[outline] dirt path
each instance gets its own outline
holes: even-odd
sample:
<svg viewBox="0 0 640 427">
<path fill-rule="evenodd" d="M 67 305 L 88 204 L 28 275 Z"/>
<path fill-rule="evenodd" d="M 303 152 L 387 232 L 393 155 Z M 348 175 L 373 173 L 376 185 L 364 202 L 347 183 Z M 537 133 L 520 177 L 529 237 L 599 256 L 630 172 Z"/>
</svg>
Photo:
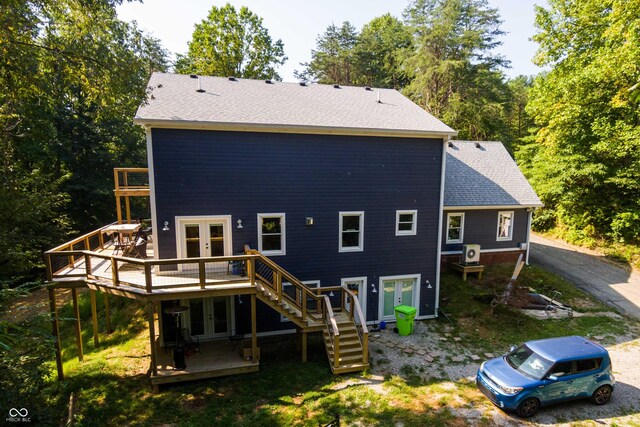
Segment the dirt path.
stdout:
<svg viewBox="0 0 640 427">
<path fill-rule="evenodd" d="M 640 273 L 636 271 L 628 271 L 623 268 L 605 260 L 603 256 L 592 251 L 540 236 L 532 233 L 531 238 L 531 246 L 530 263 L 538 265 L 567 279 L 583 290 L 591 294 L 608 305 L 616 308 L 625 314 L 640 319 Z"/>
</svg>

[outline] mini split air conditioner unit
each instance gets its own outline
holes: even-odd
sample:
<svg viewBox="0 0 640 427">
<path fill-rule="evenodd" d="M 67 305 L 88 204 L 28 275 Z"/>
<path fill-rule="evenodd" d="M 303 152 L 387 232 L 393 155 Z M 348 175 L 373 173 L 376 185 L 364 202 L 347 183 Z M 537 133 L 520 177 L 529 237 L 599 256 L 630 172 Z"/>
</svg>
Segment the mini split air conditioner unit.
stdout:
<svg viewBox="0 0 640 427">
<path fill-rule="evenodd" d="M 464 264 L 478 264 L 480 261 L 480 245 L 476 244 L 467 244 L 463 245 L 462 262 Z"/>
</svg>

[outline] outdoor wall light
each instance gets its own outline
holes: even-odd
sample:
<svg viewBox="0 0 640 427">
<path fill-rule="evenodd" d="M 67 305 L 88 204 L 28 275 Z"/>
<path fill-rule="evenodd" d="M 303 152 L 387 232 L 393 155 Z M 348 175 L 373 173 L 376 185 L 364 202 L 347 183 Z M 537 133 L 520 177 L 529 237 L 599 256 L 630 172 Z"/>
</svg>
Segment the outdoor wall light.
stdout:
<svg viewBox="0 0 640 427">
<path fill-rule="evenodd" d="M 333 291 L 330 291 L 329 296 L 330 297 L 334 297 L 334 295 Z"/>
<path fill-rule="evenodd" d="M 428 289 L 432 289 L 432 285 L 431 285 L 429 280 L 426 280 L 427 287 Z"/>
<path fill-rule="evenodd" d="M 242 295 L 238 295 L 238 304 L 243 304 L 243 302 L 241 296 Z"/>
<path fill-rule="evenodd" d="M 376 290 L 375 284 L 372 283 L 371 286 L 372 289 L 371 290 L 372 293 L 377 293 L 377 288 Z"/>
<path fill-rule="evenodd" d="M 239 219 L 237 221 L 237 228 L 239 229 L 243 229 L 242 221 L 243 220 Z"/>
<path fill-rule="evenodd" d="M 314 224 L 314 220 L 313 217 L 306 217 L 305 220 L 305 224 L 308 226 L 310 226 Z"/>
<path fill-rule="evenodd" d="M 168 221 L 164 221 L 164 226 L 162 230 L 163 231 L 168 231 L 170 230 L 169 226 L 169 222 Z"/>
</svg>

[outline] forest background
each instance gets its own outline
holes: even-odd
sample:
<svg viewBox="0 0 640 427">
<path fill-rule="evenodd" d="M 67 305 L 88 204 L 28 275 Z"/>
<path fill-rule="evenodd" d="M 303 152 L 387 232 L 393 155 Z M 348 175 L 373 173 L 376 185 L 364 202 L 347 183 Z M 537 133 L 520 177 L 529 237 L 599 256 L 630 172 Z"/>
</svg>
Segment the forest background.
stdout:
<svg viewBox="0 0 640 427">
<path fill-rule="evenodd" d="M 493 53 L 503 35 L 499 13 L 484 0 L 410 0 L 401 18 L 382 14 L 359 29 L 347 22 L 329 25 L 311 48 L 311 61 L 301 65 L 295 77 L 309 82 L 394 88 L 459 132 L 458 139 L 504 141 L 546 206 L 535 213 L 534 229 L 553 233 L 573 242 L 605 248 L 617 257 L 637 267 L 640 226 L 640 3 L 621 0 L 550 0 L 546 8 L 536 7 L 536 64 L 549 69 L 535 76 L 506 77 L 509 59 Z M 5 289 L 43 279 L 43 251 L 114 220 L 113 168 L 146 166 L 145 131 L 131 122 L 138 106 L 145 101 L 147 79 L 153 70 L 278 80 L 277 66 L 287 61 L 284 43 L 271 38 L 260 17 L 245 8 L 213 7 L 194 32 L 187 50 L 173 64 L 160 41 L 144 33 L 133 23 L 120 22 L 115 10 L 122 0 L 7 0 L 0 13 L 0 283 Z M 148 217 L 148 206 L 139 204 L 135 216 Z"/>
</svg>

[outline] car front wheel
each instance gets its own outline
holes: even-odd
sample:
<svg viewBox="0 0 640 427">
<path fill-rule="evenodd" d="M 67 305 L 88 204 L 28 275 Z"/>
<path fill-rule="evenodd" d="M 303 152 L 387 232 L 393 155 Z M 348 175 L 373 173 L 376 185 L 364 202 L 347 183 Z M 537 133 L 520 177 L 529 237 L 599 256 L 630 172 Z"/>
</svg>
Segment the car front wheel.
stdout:
<svg viewBox="0 0 640 427">
<path fill-rule="evenodd" d="M 609 385 L 602 385 L 595 390 L 591 398 L 592 402 L 597 405 L 602 405 L 606 403 L 610 400 L 612 392 L 612 387 Z"/>
<path fill-rule="evenodd" d="M 539 400 L 531 397 L 524 400 L 520 403 L 516 410 L 517 415 L 523 418 L 527 418 L 531 417 L 536 413 L 540 406 Z"/>
</svg>

